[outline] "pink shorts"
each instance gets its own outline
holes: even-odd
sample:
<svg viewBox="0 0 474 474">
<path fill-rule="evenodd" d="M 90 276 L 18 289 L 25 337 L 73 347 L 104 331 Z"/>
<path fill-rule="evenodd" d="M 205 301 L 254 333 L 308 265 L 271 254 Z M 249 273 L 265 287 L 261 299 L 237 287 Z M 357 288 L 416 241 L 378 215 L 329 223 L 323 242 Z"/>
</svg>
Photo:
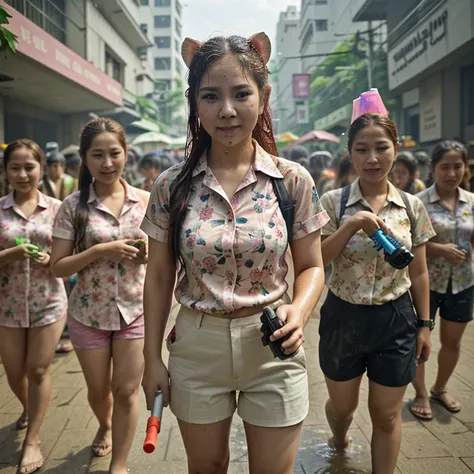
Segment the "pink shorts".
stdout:
<svg viewBox="0 0 474 474">
<path fill-rule="evenodd" d="M 142 315 L 129 325 L 120 330 L 115 331 L 103 330 L 87 326 L 77 321 L 73 317 L 68 317 L 68 329 L 70 340 L 75 348 L 88 350 L 101 349 L 111 344 L 112 339 L 140 339 L 144 338 L 144 317 Z"/>
</svg>

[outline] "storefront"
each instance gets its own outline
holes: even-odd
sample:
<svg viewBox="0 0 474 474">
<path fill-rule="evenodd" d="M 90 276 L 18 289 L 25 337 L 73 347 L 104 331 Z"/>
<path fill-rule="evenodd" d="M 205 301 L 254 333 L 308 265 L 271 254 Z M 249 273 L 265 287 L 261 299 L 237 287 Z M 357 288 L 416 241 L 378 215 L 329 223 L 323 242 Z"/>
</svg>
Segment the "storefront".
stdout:
<svg viewBox="0 0 474 474">
<path fill-rule="evenodd" d="M 399 97 L 400 108 L 397 120 L 403 134 L 411 135 L 420 143 L 428 147 L 443 139 L 458 139 L 467 142 L 474 139 L 474 0 L 447 0 L 430 2 L 436 6 L 425 15 L 421 16 L 419 7 L 415 9 L 405 20 L 389 33 L 388 69 L 390 89 Z M 412 27 L 406 28 L 410 23 L 414 23 Z"/>
<path fill-rule="evenodd" d="M 9 29 L 18 36 L 17 53 L 6 58 L 0 58 L 0 143 L 23 137 L 32 138 L 42 146 L 49 141 L 58 141 L 61 147 L 76 142 L 80 127 L 87 121 L 90 113 L 111 109 L 123 106 L 122 89 L 121 84 L 105 74 L 27 18 L 0 0 L 1 4 L 6 7 L 13 17 L 10 21 Z"/>
</svg>

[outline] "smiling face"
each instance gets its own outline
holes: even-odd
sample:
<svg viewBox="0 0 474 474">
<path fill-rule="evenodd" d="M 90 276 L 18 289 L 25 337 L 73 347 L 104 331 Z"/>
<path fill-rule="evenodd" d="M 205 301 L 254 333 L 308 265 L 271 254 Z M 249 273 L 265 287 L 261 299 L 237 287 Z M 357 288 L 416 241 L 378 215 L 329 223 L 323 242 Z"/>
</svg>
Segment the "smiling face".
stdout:
<svg viewBox="0 0 474 474">
<path fill-rule="evenodd" d="M 225 147 L 232 147 L 250 139 L 259 117 L 263 113 L 265 100 L 259 92 L 257 84 L 250 73 L 245 70 L 234 55 L 228 54 L 223 59 L 216 62 L 210 67 L 207 73 L 203 75 L 198 93 L 197 102 L 198 117 L 203 127 L 210 136 L 214 144 L 219 144 Z"/>
<path fill-rule="evenodd" d="M 17 193 L 27 194 L 37 189 L 42 173 L 42 168 L 32 151 L 25 147 L 21 147 L 12 152 L 7 164 L 6 171 L 7 178 L 14 191 Z"/>
<path fill-rule="evenodd" d="M 462 155 L 459 151 L 451 150 L 444 154 L 440 161 L 438 161 L 433 170 L 433 175 L 438 188 L 447 192 L 452 192 L 458 187 L 459 187 L 465 175 L 466 169 L 466 165 Z"/>
<path fill-rule="evenodd" d="M 350 152 L 354 167 L 361 180 L 370 183 L 378 183 L 387 178 L 393 164 L 397 150 L 392 140 L 383 127 L 376 125 L 370 125 L 358 131 L 354 138 Z"/>
<path fill-rule="evenodd" d="M 86 165 L 94 179 L 103 184 L 108 185 L 112 184 L 121 177 L 124 168 L 126 163 L 126 152 L 120 143 L 119 138 L 116 133 L 108 132 L 102 132 L 94 137 L 89 148 L 86 152 Z"/>
</svg>

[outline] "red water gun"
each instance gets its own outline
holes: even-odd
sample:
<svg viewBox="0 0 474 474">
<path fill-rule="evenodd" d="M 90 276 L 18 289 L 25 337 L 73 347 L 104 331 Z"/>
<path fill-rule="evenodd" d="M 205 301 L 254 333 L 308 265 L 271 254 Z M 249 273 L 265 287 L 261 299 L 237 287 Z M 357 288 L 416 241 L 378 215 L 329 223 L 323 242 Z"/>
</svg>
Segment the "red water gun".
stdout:
<svg viewBox="0 0 474 474">
<path fill-rule="evenodd" d="M 157 391 L 154 398 L 151 414 L 147 421 L 146 436 L 143 447 L 144 452 L 149 454 L 155 451 L 157 442 L 157 438 L 161 428 L 161 422 L 163 410 L 163 396 L 161 391 Z"/>
</svg>

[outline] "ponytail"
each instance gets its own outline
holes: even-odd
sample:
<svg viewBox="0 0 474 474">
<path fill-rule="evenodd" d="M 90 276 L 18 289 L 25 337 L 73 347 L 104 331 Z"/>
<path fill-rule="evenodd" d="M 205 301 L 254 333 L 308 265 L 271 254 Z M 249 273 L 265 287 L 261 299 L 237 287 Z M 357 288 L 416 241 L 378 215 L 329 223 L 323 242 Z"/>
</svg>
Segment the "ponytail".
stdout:
<svg viewBox="0 0 474 474">
<path fill-rule="evenodd" d="M 76 253 L 85 250 L 85 244 L 84 242 L 89 216 L 88 202 L 90 193 L 90 185 L 92 184 L 93 180 L 91 173 L 83 161 L 80 171 L 79 184 L 79 193 L 80 191 L 79 200 L 76 210 L 75 224 L 76 234 L 76 245 L 75 243 Z"/>
</svg>

